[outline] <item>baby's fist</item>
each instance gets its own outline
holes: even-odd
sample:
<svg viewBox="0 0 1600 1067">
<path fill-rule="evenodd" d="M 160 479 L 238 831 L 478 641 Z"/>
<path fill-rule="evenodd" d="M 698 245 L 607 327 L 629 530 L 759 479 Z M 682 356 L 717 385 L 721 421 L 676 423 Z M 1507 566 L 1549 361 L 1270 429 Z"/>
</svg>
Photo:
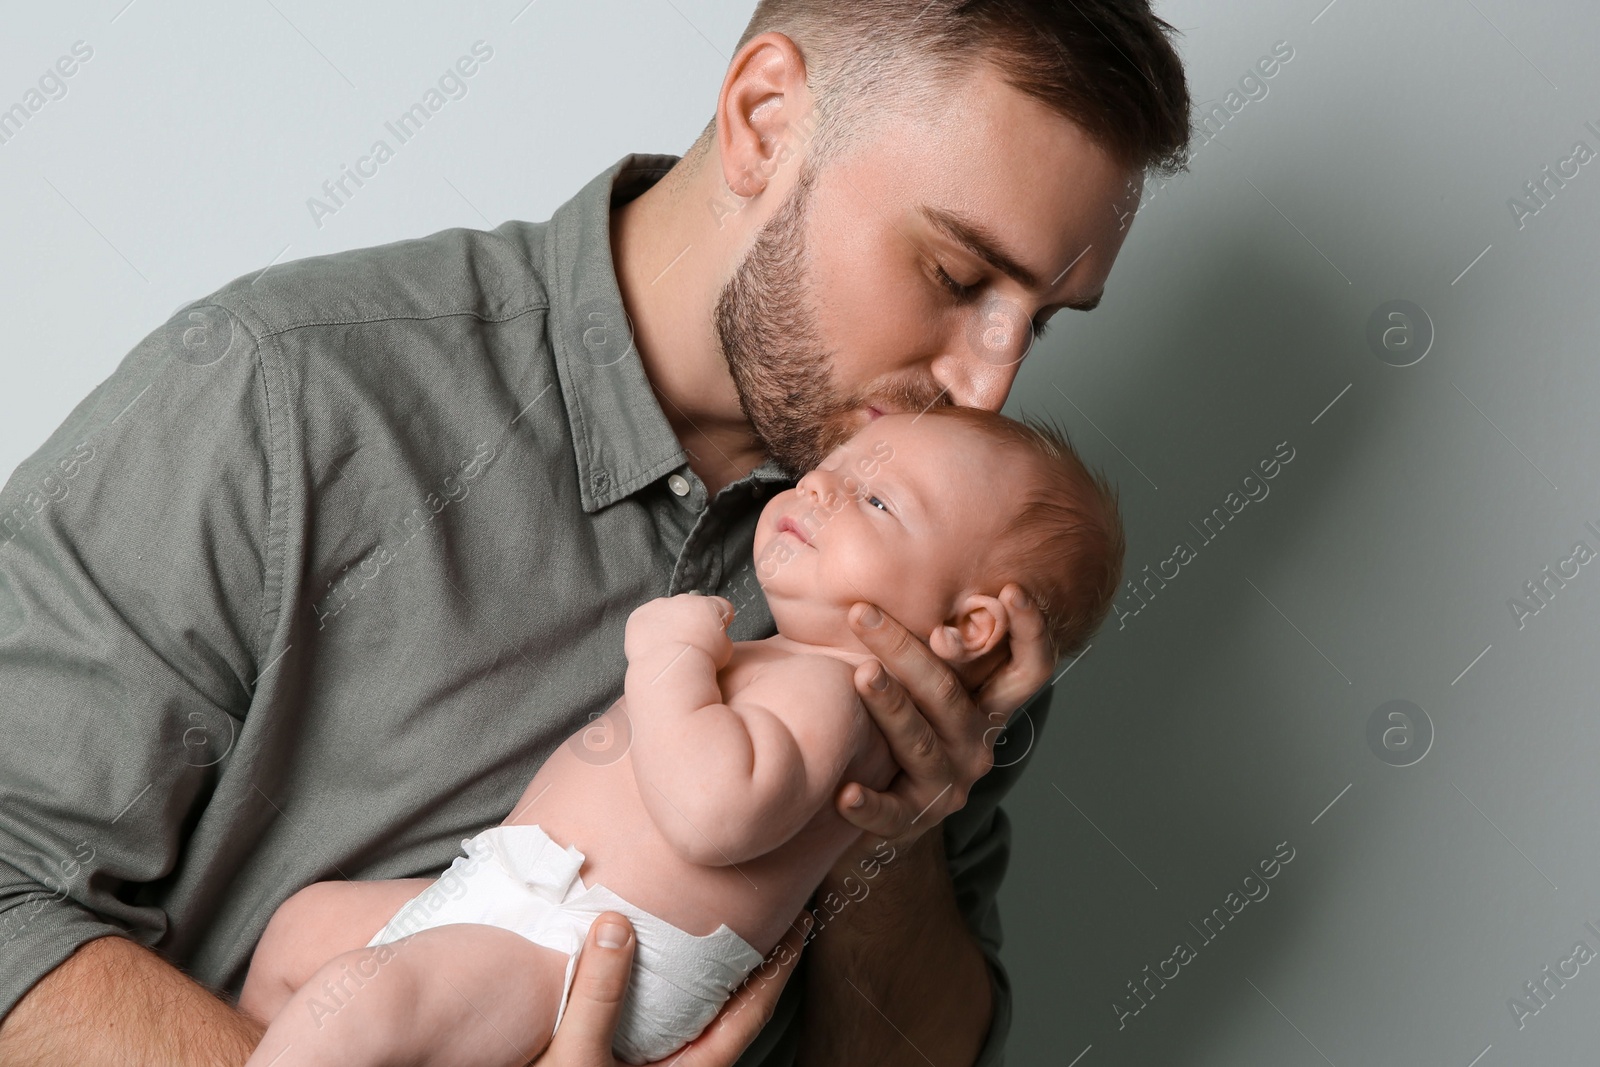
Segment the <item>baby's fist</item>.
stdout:
<svg viewBox="0 0 1600 1067">
<path fill-rule="evenodd" d="M 732 656 L 732 643 L 726 631 L 736 612 L 730 600 L 721 596 L 684 593 L 675 596 L 656 598 L 634 610 L 627 623 L 625 648 L 630 661 L 654 647 L 685 644 L 705 650 L 720 670 Z"/>
</svg>

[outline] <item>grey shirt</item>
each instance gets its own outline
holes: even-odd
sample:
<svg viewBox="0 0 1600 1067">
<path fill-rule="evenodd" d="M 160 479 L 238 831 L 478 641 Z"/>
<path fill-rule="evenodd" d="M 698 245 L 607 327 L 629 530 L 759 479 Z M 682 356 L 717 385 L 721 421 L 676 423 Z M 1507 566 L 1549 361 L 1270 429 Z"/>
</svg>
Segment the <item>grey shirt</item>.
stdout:
<svg viewBox="0 0 1600 1067">
<path fill-rule="evenodd" d="M 274 266 L 185 307 L 144 339 L 12 476 L 0 496 L 0 1014 L 87 939 L 118 933 L 157 950 L 206 985 L 236 998 L 255 943 L 276 906 L 310 881 L 436 876 L 471 835 L 502 820 L 546 757 L 623 692 L 625 618 L 644 600 L 694 589 L 728 596 L 738 608 L 732 638 L 755 640 L 775 631 L 750 558 L 755 519 L 767 498 L 792 484 L 770 460 L 709 499 L 647 382 L 621 301 L 609 243 L 609 209 L 657 181 L 677 158 L 629 155 L 591 181 L 546 222 L 461 230 Z M 996 1015 L 980 1064 L 999 1064 L 1011 1008 L 995 900 L 1007 861 L 1011 828 L 998 805 L 1027 758 L 989 773 L 943 827 L 958 903 L 990 961 Z M 742 1064 L 792 1064 L 805 975 L 797 972 Z M 1048 712 L 1048 687 L 1027 708 L 1035 730 Z"/>
</svg>

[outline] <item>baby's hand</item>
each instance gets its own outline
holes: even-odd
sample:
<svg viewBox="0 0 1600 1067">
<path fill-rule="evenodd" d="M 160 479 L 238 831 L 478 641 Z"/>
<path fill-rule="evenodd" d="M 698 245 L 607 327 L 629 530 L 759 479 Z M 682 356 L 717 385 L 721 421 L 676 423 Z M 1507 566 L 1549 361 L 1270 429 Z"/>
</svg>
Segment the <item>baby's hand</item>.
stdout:
<svg viewBox="0 0 1600 1067">
<path fill-rule="evenodd" d="M 696 593 L 684 593 L 669 597 L 657 598 L 646 602 L 630 614 L 625 630 L 625 652 L 631 664 L 663 646 L 687 645 L 706 651 L 719 671 L 732 657 L 732 643 L 726 631 L 736 613 L 730 600 L 721 596 L 708 596 Z"/>
</svg>

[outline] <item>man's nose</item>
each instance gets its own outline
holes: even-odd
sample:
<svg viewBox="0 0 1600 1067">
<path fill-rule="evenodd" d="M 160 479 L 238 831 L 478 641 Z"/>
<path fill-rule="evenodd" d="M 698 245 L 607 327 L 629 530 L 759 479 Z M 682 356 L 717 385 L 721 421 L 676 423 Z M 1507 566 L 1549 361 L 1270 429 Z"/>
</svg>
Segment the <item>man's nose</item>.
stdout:
<svg viewBox="0 0 1600 1067">
<path fill-rule="evenodd" d="M 1003 406 L 1023 360 L 1035 342 L 1032 322 L 1020 304 L 1006 296 L 995 294 L 989 298 L 947 342 L 946 355 L 935 361 L 933 375 L 945 389 L 949 402 L 998 412 Z"/>
<path fill-rule="evenodd" d="M 937 359 L 933 366 L 933 376 L 943 389 L 944 400 L 953 404 L 999 412 L 1004 405 L 1021 364 L 1021 350 L 1009 362 L 991 352 L 972 354 L 958 349 L 956 353 Z"/>
</svg>

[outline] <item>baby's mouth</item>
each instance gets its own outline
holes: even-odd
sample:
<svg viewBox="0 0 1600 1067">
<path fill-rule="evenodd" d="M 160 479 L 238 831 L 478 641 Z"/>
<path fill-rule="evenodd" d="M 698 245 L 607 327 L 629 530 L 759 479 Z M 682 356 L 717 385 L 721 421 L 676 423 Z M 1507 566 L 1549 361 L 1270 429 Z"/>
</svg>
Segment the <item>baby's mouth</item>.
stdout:
<svg viewBox="0 0 1600 1067">
<path fill-rule="evenodd" d="M 786 532 L 790 533 L 806 545 L 810 547 L 810 542 L 796 522 L 788 516 L 784 516 L 777 524 L 777 529 L 780 534 Z"/>
</svg>

